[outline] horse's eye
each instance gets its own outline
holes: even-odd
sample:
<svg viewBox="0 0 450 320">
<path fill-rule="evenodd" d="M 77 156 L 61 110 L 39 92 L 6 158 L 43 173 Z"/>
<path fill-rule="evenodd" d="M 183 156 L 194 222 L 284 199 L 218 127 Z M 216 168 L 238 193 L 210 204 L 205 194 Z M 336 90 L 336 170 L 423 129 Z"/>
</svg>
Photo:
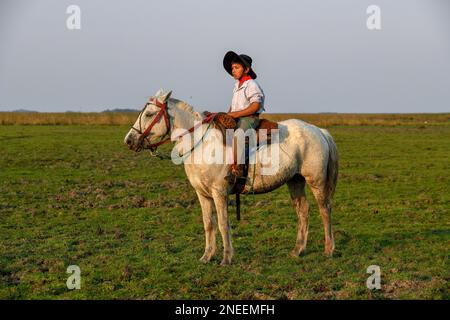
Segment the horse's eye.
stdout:
<svg viewBox="0 0 450 320">
<path fill-rule="evenodd" d="M 149 111 L 148 112 L 147 111 L 145 115 L 146 117 L 150 117 L 155 113 L 150 111 Z"/>
</svg>

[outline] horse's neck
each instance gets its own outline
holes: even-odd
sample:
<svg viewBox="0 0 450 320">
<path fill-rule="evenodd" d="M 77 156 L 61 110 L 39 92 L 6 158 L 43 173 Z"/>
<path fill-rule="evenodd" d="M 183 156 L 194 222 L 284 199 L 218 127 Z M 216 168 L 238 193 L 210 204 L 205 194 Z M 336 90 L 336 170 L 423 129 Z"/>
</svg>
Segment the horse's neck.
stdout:
<svg viewBox="0 0 450 320">
<path fill-rule="evenodd" d="M 184 129 L 188 130 L 193 127 L 197 123 L 203 119 L 199 113 L 194 111 L 191 106 L 184 102 L 176 99 L 171 99 L 172 105 L 173 115 L 172 113 L 173 128 L 174 130 L 179 129 Z"/>
<path fill-rule="evenodd" d="M 192 150 L 188 151 L 191 147 L 195 148 L 201 140 L 204 146 L 210 143 L 215 143 L 215 140 L 208 139 L 206 140 L 202 140 L 208 129 L 209 125 L 205 123 L 201 124 L 203 118 L 201 114 L 194 111 L 192 107 L 181 101 L 172 98 L 172 113 L 171 117 L 172 123 L 172 128 L 171 137 L 175 143 L 175 148 L 177 148 L 180 154 L 185 154 L 189 159 Z M 191 142 L 187 147 L 185 143 L 190 140 Z M 196 129 L 189 133 L 187 132 L 193 128 Z"/>
</svg>

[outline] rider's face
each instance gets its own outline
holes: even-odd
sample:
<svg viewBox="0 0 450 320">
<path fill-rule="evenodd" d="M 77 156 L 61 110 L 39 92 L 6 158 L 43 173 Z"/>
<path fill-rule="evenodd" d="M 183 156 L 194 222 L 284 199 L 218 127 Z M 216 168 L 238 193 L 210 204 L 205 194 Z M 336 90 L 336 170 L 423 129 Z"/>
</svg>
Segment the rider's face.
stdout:
<svg viewBox="0 0 450 320">
<path fill-rule="evenodd" d="M 238 80 L 249 72 L 249 68 L 247 66 L 244 70 L 244 68 L 241 64 L 237 63 L 233 63 L 232 66 L 232 74 L 235 79 Z"/>
</svg>

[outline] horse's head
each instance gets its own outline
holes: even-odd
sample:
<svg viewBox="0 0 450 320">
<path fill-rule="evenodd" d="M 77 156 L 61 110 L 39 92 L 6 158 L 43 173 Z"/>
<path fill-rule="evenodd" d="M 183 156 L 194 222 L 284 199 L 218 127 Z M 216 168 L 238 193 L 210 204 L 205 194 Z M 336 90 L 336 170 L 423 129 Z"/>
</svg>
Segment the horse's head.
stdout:
<svg viewBox="0 0 450 320">
<path fill-rule="evenodd" d="M 172 91 L 164 92 L 161 88 L 155 95 L 154 97 L 150 98 L 140 113 L 135 123 L 125 137 L 124 142 L 131 150 L 138 151 L 145 149 L 155 149 L 162 142 L 165 137 L 170 135 L 170 120 L 168 112 L 168 103 Z"/>
</svg>

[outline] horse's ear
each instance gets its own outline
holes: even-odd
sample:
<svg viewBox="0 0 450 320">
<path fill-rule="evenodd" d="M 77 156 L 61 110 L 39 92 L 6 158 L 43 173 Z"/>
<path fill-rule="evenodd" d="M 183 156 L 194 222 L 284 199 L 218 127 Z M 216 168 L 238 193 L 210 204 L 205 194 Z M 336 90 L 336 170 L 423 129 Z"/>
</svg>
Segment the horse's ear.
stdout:
<svg viewBox="0 0 450 320">
<path fill-rule="evenodd" d="M 154 97 L 158 97 L 164 93 L 164 91 L 161 87 L 155 94 Z"/>
<path fill-rule="evenodd" d="M 170 91 L 167 92 L 162 94 L 157 98 L 163 103 L 167 102 L 167 101 L 170 97 L 172 93 L 171 89 Z"/>
</svg>

